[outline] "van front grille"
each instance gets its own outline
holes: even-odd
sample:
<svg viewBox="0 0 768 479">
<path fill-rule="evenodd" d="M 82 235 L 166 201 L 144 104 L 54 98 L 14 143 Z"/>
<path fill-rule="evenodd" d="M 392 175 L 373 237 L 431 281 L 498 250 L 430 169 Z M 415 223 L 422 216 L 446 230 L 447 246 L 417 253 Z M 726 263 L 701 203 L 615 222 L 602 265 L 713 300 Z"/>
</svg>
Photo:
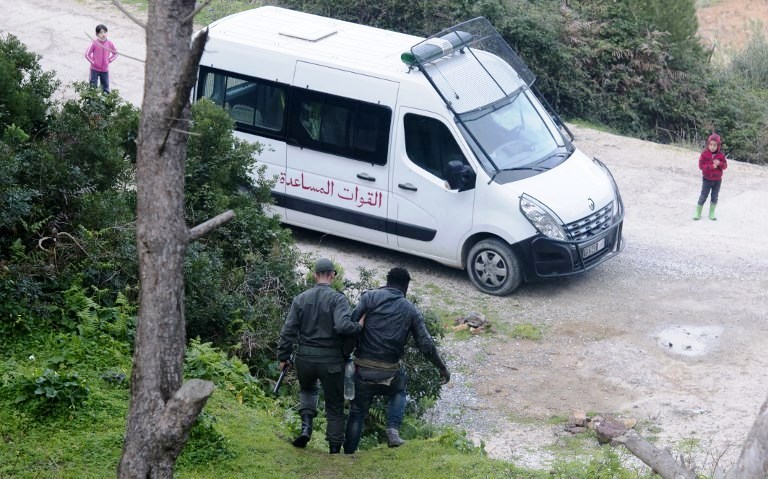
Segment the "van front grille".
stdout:
<svg viewBox="0 0 768 479">
<path fill-rule="evenodd" d="M 568 224 L 564 226 L 572 241 L 583 241 L 600 234 L 610 227 L 613 201 L 606 206 L 583 218 Z"/>
</svg>

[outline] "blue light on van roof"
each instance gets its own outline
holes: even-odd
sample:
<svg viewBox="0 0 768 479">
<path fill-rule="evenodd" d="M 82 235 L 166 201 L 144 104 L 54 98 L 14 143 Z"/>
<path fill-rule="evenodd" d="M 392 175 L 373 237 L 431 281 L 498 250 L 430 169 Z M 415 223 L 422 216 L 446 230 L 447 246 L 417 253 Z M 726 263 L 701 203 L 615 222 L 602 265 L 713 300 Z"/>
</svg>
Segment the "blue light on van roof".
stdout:
<svg viewBox="0 0 768 479">
<path fill-rule="evenodd" d="M 401 54 L 401 59 L 406 65 L 410 66 L 435 60 L 449 54 L 462 49 L 473 39 L 473 35 L 467 32 L 461 31 L 454 31 L 440 37 L 428 39 L 412 47 L 410 52 L 405 52 Z"/>
</svg>

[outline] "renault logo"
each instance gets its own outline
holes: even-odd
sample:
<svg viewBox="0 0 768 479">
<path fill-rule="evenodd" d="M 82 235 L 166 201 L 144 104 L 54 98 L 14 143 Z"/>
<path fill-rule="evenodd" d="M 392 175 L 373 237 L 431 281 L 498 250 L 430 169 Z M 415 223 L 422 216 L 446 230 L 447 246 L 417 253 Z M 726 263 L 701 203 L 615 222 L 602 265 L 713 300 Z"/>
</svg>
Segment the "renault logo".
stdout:
<svg viewBox="0 0 768 479">
<path fill-rule="evenodd" d="M 594 211 L 595 207 L 595 205 L 594 201 L 590 198 L 588 198 L 588 205 L 590 210 L 593 211 Z"/>
</svg>

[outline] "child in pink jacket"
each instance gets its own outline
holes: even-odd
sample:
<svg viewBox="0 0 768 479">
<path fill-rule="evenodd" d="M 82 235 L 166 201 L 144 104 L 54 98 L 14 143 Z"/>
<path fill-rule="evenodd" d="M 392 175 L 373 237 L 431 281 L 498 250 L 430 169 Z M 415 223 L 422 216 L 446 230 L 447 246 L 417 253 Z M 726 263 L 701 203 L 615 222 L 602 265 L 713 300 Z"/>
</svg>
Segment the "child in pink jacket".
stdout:
<svg viewBox="0 0 768 479">
<path fill-rule="evenodd" d="M 702 172 L 702 188 L 693 219 L 700 220 L 703 206 L 711 192 L 710 202 L 709 217 L 712 220 L 716 220 L 715 211 L 723 175 L 723 171 L 727 168 L 727 160 L 721 149 L 721 137 L 714 132 L 708 139 L 707 148 L 701 153 L 699 161 L 699 167 Z"/>
<path fill-rule="evenodd" d="M 95 88 L 100 80 L 102 89 L 105 93 L 109 93 L 110 89 L 109 84 L 109 64 L 116 59 L 118 55 L 115 46 L 111 41 L 107 39 L 107 27 L 101 23 L 95 29 L 97 38 L 92 43 L 86 51 L 85 56 L 91 65 L 90 72 L 90 85 Z"/>
</svg>

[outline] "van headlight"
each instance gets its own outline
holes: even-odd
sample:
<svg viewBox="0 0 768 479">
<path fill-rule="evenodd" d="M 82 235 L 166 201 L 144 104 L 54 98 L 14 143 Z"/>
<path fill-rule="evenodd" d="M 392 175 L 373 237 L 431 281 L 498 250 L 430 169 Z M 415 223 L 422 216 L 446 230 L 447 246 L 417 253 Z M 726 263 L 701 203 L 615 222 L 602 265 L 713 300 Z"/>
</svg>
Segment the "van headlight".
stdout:
<svg viewBox="0 0 768 479">
<path fill-rule="evenodd" d="M 542 234 L 550 238 L 562 241 L 567 240 L 567 235 L 564 229 L 553 213 L 548 210 L 545 206 L 530 196 L 523 194 L 520 198 L 520 210 L 530 223 Z"/>
</svg>

